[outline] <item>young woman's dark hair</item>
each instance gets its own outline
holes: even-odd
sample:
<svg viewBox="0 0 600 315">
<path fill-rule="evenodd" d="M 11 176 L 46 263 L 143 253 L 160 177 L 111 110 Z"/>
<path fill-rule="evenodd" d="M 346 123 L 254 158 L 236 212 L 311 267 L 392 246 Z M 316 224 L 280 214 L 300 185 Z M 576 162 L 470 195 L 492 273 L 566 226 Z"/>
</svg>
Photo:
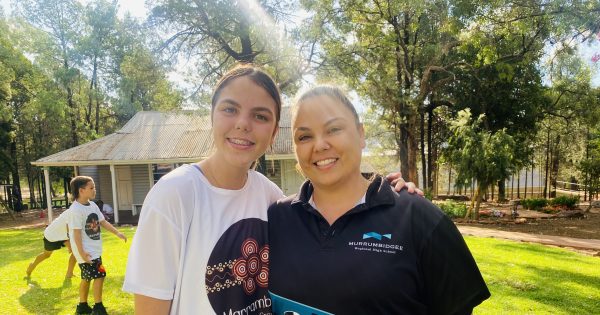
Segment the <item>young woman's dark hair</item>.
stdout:
<svg viewBox="0 0 600 315">
<path fill-rule="evenodd" d="M 90 177 L 86 176 L 75 176 L 70 182 L 71 198 L 73 202 L 79 198 L 79 189 L 85 187 L 88 183 L 93 181 L 94 180 Z"/>
<path fill-rule="evenodd" d="M 263 70 L 250 64 L 243 64 L 233 68 L 223 75 L 217 84 L 214 90 L 211 102 L 211 117 L 220 95 L 221 90 L 223 89 L 236 78 L 247 77 L 256 84 L 261 87 L 272 97 L 276 104 L 276 125 L 279 124 L 282 102 L 279 89 L 270 75 Z"/>
</svg>

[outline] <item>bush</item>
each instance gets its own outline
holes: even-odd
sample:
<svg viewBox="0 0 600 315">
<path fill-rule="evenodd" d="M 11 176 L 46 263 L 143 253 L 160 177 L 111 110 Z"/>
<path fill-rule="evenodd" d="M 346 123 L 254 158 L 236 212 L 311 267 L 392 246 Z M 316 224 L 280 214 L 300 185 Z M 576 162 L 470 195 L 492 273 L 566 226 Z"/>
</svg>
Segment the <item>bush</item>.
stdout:
<svg viewBox="0 0 600 315">
<path fill-rule="evenodd" d="M 550 205 L 556 207 L 561 207 L 569 209 L 575 209 L 579 202 L 579 196 L 560 196 L 555 198 L 550 201 Z"/>
<path fill-rule="evenodd" d="M 450 200 L 447 201 L 442 203 L 439 206 L 444 213 L 449 217 L 452 218 L 463 217 L 466 215 L 467 209 L 466 205 L 463 203 L 457 202 Z"/>
<path fill-rule="evenodd" d="M 548 200 L 544 198 L 530 198 L 522 200 L 520 202 L 524 209 L 535 210 L 539 210 L 543 208 L 548 205 Z"/>
</svg>

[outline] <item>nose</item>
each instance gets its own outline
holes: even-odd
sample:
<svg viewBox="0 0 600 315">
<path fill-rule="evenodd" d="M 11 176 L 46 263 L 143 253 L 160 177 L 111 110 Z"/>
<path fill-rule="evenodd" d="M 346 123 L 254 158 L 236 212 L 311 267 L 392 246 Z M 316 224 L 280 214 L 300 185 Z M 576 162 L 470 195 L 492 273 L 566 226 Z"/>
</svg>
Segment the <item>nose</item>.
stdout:
<svg viewBox="0 0 600 315">
<path fill-rule="evenodd" d="M 317 136 L 315 139 L 315 151 L 318 152 L 324 151 L 330 149 L 331 147 L 326 138 L 321 136 Z"/>
<path fill-rule="evenodd" d="M 236 130 L 241 130 L 247 132 L 251 130 L 250 121 L 249 122 L 250 119 L 244 115 L 240 115 L 236 121 L 236 122 L 235 126 Z"/>
</svg>

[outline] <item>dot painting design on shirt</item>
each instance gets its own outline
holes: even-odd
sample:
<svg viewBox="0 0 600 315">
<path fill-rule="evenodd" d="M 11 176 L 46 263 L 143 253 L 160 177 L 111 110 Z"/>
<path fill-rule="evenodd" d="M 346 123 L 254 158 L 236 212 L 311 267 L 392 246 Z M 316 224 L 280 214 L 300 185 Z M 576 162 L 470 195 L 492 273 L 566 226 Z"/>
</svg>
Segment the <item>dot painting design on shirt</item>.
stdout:
<svg viewBox="0 0 600 315">
<path fill-rule="evenodd" d="M 207 266 L 207 282 L 213 285 L 206 284 L 206 290 L 211 293 L 238 285 L 242 285 L 245 293 L 249 295 L 254 293 L 257 286 L 264 288 L 268 287 L 269 253 L 269 248 L 267 244 L 260 248 L 256 240 L 249 238 L 244 241 L 241 247 L 241 252 L 242 256 L 232 261 L 228 261 L 226 264 L 220 263 L 217 265 Z"/>
<path fill-rule="evenodd" d="M 270 313 L 270 300 L 267 285 L 268 286 L 270 250 L 268 243 L 268 226 L 267 222 L 258 218 L 245 218 L 234 223 L 222 233 L 218 240 L 213 246 L 208 261 L 203 269 L 205 278 L 204 289 L 215 314 L 249 314 Z"/>
<path fill-rule="evenodd" d="M 261 287 L 266 288 L 268 284 L 268 279 L 269 247 L 266 245 L 259 249 L 259 246 L 256 240 L 252 239 L 246 239 L 242 245 L 242 257 L 237 259 L 233 266 L 233 272 L 237 279 L 242 281 L 244 290 L 248 294 L 252 294 L 255 290 L 257 285 Z"/>
</svg>

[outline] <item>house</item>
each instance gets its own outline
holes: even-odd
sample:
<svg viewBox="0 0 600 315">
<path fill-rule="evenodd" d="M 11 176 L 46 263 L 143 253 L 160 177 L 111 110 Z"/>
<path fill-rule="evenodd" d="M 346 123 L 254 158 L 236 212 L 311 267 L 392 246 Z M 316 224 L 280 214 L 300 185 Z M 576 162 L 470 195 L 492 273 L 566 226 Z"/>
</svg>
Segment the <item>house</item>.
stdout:
<svg viewBox="0 0 600 315">
<path fill-rule="evenodd" d="M 137 223 L 139 212 L 146 195 L 154 184 L 164 175 L 182 164 L 196 162 L 208 157 L 213 147 L 210 116 L 191 112 L 166 113 L 143 111 L 138 113 L 117 132 L 92 141 L 37 160 L 31 164 L 44 168 L 46 187 L 50 184 L 49 167 L 73 167 L 75 175 L 91 176 L 96 184 L 97 198 L 113 206 L 115 223 L 120 224 Z M 266 176 L 280 187 L 286 195 L 295 194 L 305 179 L 296 169 L 296 162 L 293 150 L 292 140 L 290 107 L 282 107 L 279 131 L 272 147 L 266 152 L 267 169 Z M 364 174 L 372 174 L 376 170 L 366 161 L 362 161 L 361 170 Z M 51 191 L 47 190 L 47 204 L 52 206 Z M 52 221 L 52 211 L 49 205 L 48 212 L 48 221 Z"/>
<path fill-rule="evenodd" d="M 56 153 L 31 163 L 36 166 L 43 167 L 47 186 L 49 186 L 49 167 L 73 167 L 75 175 L 91 176 L 96 184 L 97 194 L 96 199 L 100 199 L 114 207 L 116 223 L 133 223 L 137 222 L 139 212 L 144 199 L 151 187 L 165 174 L 182 164 L 200 161 L 210 154 L 213 144 L 212 140 L 210 116 L 193 113 L 164 113 L 147 111 L 138 113 L 117 132 L 84 144 Z M 291 136 L 291 120 L 289 107 L 283 107 L 281 115 L 280 129 L 273 146 L 267 151 L 267 177 L 281 187 L 285 194 L 294 194 L 305 179 L 296 171 Z M 53 204 L 49 192 L 46 197 L 48 206 Z M 49 206 L 49 220 L 52 221 L 52 212 Z"/>
</svg>

